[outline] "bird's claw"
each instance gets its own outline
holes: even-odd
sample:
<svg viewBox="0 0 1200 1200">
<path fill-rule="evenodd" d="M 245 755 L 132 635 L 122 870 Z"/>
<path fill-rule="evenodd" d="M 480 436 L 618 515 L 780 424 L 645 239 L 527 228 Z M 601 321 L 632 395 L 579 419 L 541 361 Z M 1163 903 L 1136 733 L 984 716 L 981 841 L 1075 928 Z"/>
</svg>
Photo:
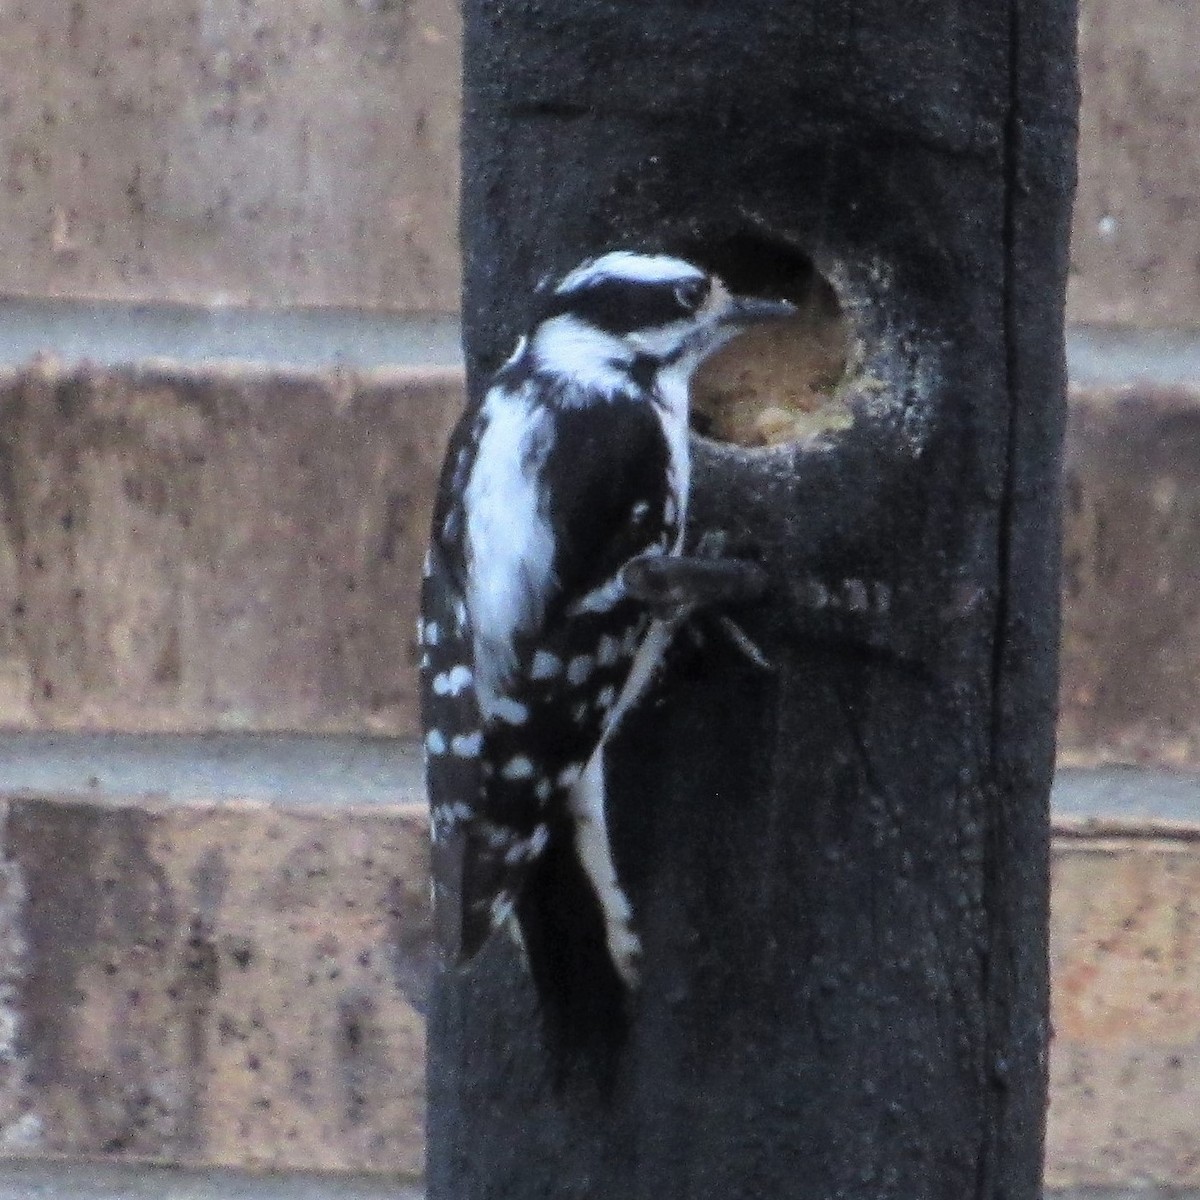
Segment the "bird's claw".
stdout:
<svg viewBox="0 0 1200 1200">
<path fill-rule="evenodd" d="M 723 531 L 710 529 L 700 537 L 693 553 L 682 555 L 647 555 L 632 559 L 621 571 L 621 582 L 627 594 L 644 604 L 659 617 L 677 624 L 688 623 L 695 637 L 699 632 L 690 620 L 708 608 L 752 602 L 760 598 L 767 589 L 768 576 L 761 564 L 749 559 L 724 556 L 729 537 Z M 769 671 L 774 669 L 764 653 L 736 622 L 726 614 L 714 614 L 715 623 L 735 647 L 759 670 Z"/>
</svg>

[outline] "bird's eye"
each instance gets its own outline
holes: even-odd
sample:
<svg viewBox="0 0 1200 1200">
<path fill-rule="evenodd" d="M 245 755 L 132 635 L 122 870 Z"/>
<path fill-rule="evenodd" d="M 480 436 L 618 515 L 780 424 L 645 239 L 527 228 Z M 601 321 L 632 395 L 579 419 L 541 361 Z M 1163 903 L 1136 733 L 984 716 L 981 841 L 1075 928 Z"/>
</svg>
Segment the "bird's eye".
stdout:
<svg viewBox="0 0 1200 1200">
<path fill-rule="evenodd" d="M 696 312 L 704 302 L 710 289 L 710 284 L 707 278 L 701 277 L 687 280 L 676 285 L 674 292 L 677 303 L 686 313 L 690 315 Z"/>
</svg>

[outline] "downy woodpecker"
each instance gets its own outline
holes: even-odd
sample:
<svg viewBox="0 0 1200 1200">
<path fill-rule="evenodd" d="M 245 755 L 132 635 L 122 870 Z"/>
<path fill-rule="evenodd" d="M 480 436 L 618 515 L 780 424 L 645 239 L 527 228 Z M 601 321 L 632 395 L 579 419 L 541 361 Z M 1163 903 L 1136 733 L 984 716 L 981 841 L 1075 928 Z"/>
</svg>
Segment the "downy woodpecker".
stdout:
<svg viewBox="0 0 1200 1200">
<path fill-rule="evenodd" d="M 631 909 L 615 869 L 607 833 L 604 745 L 651 679 L 678 621 L 649 611 L 627 587 L 623 572 L 631 562 L 681 554 L 689 501 L 689 382 L 699 363 L 749 324 L 793 312 L 786 302 L 733 296 L 716 276 L 676 257 L 615 251 L 586 262 L 536 293 L 529 329 L 478 405 L 464 415 L 451 439 L 439 490 L 422 590 L 422 694 L 426 775 L 431 806 L 435 924 L 443 962 L 469 961 L 496 928 L 514 916 L 540 998 L 562 1023 L 578 1018 L 575 1009 L 625 1003 L 637 983 L 640 948 Z"/>
</svg>

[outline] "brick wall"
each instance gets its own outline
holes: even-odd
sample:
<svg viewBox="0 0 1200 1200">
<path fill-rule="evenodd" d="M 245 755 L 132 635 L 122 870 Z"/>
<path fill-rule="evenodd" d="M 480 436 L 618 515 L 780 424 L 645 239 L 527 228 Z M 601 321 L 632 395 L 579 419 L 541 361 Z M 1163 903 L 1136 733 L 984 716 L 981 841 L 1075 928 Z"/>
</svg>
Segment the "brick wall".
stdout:
<svg viewBox="0 0 1200 1200">
<path fill-rule="evenodd" d="M 448 0 L 78 0 L 70 5 L 12 4 L 0 8 L 0 720 L 5 859 L 0 878 L 0 1148 L 13 1154 L 419 1173 L 423 856 L 407 743 L 360 743 L 361 734 L 413 734 L 412 586 L 441 441 L 459 405 L 460 375 L 446 360 L 456 305 L 457 7 Z M 1200 783 L 1154 773 L 1200 763 L 1200 75 L 1194 59 L 1200 0 L 1082 0 L 1080 32 L 1085 101 L 1070 294 L 1072 403 L 1068 456 L 1062 751 L 1070 813 L 1057 816 L 1054 909 L 1055 1022 L 1049 1184 L 1200 1186 L 1200 966 L 1191 915 L 1200 903 Z M 295 764 L 383 753 L 373 771 L 334 778 Z"/>
</svg>

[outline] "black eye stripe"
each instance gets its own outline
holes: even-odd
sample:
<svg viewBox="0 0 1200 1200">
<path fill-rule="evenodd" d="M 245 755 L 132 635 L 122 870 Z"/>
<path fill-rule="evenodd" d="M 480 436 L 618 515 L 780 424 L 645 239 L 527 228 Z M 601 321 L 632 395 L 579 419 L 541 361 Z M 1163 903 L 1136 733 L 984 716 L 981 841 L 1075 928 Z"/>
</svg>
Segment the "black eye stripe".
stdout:
<svg viewBox="0 0 1200 1200">
<path fill-rule="evenodd" d="M 615 278 L 603 278 L 563 293 L 553 293 L 547 296 L 539 320 L 565 314 L 577 316 L 595 327 L 614 334 L 624 334 L 635 330 L 659 327 L 690 318 L 707 296 L 711 284 L 704 276 L 658 282 L 634 281 Z"/>
</svg>

